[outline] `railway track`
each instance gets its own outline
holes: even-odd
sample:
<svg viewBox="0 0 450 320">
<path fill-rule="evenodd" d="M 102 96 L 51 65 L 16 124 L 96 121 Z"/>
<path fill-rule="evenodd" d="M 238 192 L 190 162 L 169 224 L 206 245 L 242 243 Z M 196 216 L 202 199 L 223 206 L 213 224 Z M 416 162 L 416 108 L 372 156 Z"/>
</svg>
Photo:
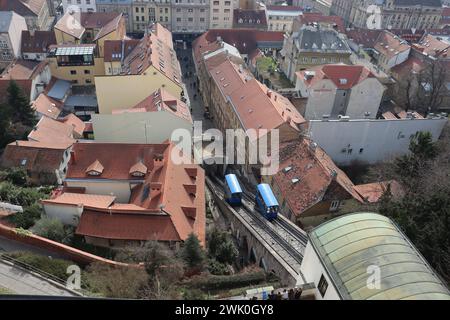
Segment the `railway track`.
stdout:
<svg viewBox="0 0 450 320">
<path fill-rule="evenodd" d="M 294 231 L 289 229 L 293 226 L 286 227 L 281 223 L 274 223 L 270 222 L 260 215 L 254 208 L 254 203 L 250 196 L 245 195 L 243 201 L 243 206 L 234 208 L 240 215 L 283 260 L 298 274 L 301 275 L 300 268 L 306 243 L 302 240 L 297 239 Z M 215 191 L 222 195 L 223 195 L 224 182 L 212 175 L 211 179 L 215 187 Z"/>
</svg>

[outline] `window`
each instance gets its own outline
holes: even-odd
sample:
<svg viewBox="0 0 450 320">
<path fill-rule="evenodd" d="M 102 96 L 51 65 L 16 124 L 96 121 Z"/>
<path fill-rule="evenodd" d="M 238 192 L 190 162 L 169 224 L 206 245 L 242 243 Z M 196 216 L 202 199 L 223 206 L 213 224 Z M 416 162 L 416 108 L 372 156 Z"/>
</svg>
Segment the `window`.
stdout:
<svg viewBox="0 0 450 320">
<path fill-rule="evenodd" d="M 86 5 L 90 5 L 91 4 L 91 0 L 86 0 Z"/>
<path fill-rule="evenodd" d="M 219 1 L 215 1 L 214 0 L 213 5 L 217 5 L 218 6 L 219 5 Z"/>
<path fill-rule="evenodd" d="M 144 7 L 141 7 L 141 13 L 144 13 Z"/>
<path fill-rule="evenodd" d="M 225 1 L 225 5 L 228 6 L 232 5 L 231 4 L 231 1 Z"/>
<path fill-rule="evenodd" d="M 340 201 L 341 200 L 333 200 L 331 203 L 330 207 L 330 211 L 337 211 L 339 209 Z"/>
<path fill-rule="evenodd" d="M 77 0 L 76 3 L 80 5 L 81 5 L 81 0 Z"/>
<path fill-rule="evenodd" d="M 200 18 L 200 22 L 205 22 L 205 18 Z"/>
<path fill-rule="evenodd" d="M 182 9 L 178 8 L 177 7 L 176 12 L 181 12 L 181 10 Z"/>
<path fill-rule="evenodd" d="M 230 9 L 224 9 L 225 14 L 226 13 L 229 13 L 230 11 Z"/>
<path fill-rule="evenodd" d="M 165 8 L 165 13 L 168 14 L 168 8 Z"/>
<path fill-rule="evenodd" d="M 181 22 L 181 18 L 177 18 L 176 20 L 177 22 Z"/>
<path fill-rule="evenodd" d="M 72 75 L 76 75 L 77 74 L 76 70 L 70 70 L 70 74 Z"/>
<path fill-rule="evenodd" d="M 359 151 L 360 154 L 362 154 L 364 150 L 364 148 L 360 148 Z"/>
<path fill-rule="evenodd" d="M 322 297 L 324 297 L 325 294 L 328 287 L 328 284 L 323 274 L 322 275 L 319 281 L 318 285 L 318 289 Z"/>
<path fill-rule="evenodd" d="M 188 9 L 188 12 L 191 13 L 193 12 L 193 9 Z"/>
<path fill-rule="evenodd" d="M 165 22 L 168 22 L 168 17 L 166 16 L 165 18 Z"/>
<path fill-rule="evenodd" d="M 85 82 L 87 84 L 91 84 L 92 83 L 91 79 L 86 79 Z"/>
<path fill-rule="evenodd" d="M 90 74 L 90 70 L 84 70 L 84 74 Z"/>
<path fill-rule="evenodd" d="M 139 8 L 137 6 L 135 9 L 136 13 L 140 12 L 139 11 Z"/>
<path fill-rule="evenodd" d="M 189 22 L 193 22 L 193 18 L 191 17 L 189 18 L 188 19 Z"/>
</svg>

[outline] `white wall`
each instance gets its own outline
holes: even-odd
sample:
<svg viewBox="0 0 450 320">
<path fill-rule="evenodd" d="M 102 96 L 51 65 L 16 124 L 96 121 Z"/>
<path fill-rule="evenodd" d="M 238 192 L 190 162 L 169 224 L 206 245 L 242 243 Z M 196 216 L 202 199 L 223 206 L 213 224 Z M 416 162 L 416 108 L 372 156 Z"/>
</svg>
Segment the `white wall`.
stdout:
<svg viewBox="0 0 450 320">
<path fill-rule="evenodd" d="M 446 118 L 438 118 L 434 119 L 417 119 L 379 120 L 356 120 L 344 121 L 334 120 L 326 121 L 316 120 L 310 121 L 309 128 L 309 136 L 323 148 L 333 160 L 339 165 L 349 165 L 354 161 L 358 161 L 362 163 L 372 164 L 394 158 L 394 157 L 408 153 L 408 149 L 410 141 L 410 137 L 420 131 L 429 131 L 433 136 L 434 141 L 438 139 L 447 120 Z M 350 154 L 347 149 L 353 149 Z M 361 153 L 359 149 L 363 149 Z"/>
<path fill-rule="evenodd" d="M 56 204 L 44 203 L 43 205 L 46 215 L 51 218 L 55 218 L 61 221 L 65 225 L 77 226 L 79 222 L 81 215 L 82 209 L 75 205 L 66 205 Z"/>
<path fill-rule="evenodd" d="M 346 112 L 346 116 L 356 119 L 365 119 L 365 113 L 370 112 L 370 118 L 375 120 L 382 99 L 385 88 L 376 78 L 369 78 L 353 87 L 351 91 Z"/>
<path fill-rule="evenodd" d="M 30 101 L 34 101 L 41 92 L 39 91 L 38 90 L 37 84 L 39 83 L 43 83 L 46 85 L 50 82 L 51 78 L 51 74 L 49 66 L 47 65 L 32 81 L 31 91 L 30 94 L 30 98 L 29 96 Z M 41 85 L 40 89 L 42 90 L 43 88 Z"/>
<path fill-rule="evenodd" d="M 146 112 L 132 113 L 110 114 L 96 114 L 92 115 L 92 120 L 95 140 L 99 142 L 130 143 L 161 143 L 170 138 L 172 133 L 175 129 L 184 128 L 190 132 L 192 131 L 192 124 L 188 121 L 180 118 L 166 111 L 158 112 Z"/>
<path fill-rule="evenodd" d="M 86 194 L 112 195 L 116 197 L 117 202 L 122 203 L 128 203 L 130 198 L 131 191 L 130 182 L 128 181 L 112 181 L 108 180 L 106 181 L 86 179 L 66 179 L 65 181 L 68 187 L 82 187 L 86 188 Z"/>
<path fill-rule="evenodd" d="M 77 0 L 62 0 L 63 9 L 64 13 L 66 12 L 69 7 L 73 7 L 75 6 L 79 8 L 81 12 L 89 12 L 87 11 L 95 12 L 96 10 L 96 0 L 79 0 L 79 4 Z"/>
<path fill-rule="evenodd" d="M 389 60 L 387 65 L 388 69 L 390 69 L 402 63 L 408 59 L 409 55 L 411 49 L 409 47 L 409 49 L 405 51 L 400 53 Z"/>
<path fill-rule="evenodd" d="M 305 115 L 305 119 L 309 120 L 312 119 L 322 119 L 323 114 L 330 115 L 332 111 L 334 104 L 336 93 L 337 88 L 331 80 L 324 80 L 311 86 L 307 94 L 308 100 L 306 107 Z"/>
<path fill-rule="evenodd" d="M 8 44 L 9 48 L 12 52 L 11 53 L 15 56 L 12 58 L 16 58 L 20 57 L 21 47 L 21 39 L 22 31 L 28 30 L 25 19 L 21 16 L 13 12 L 12 19 L 9 28 L 8 32 L 8 36 L 5 35 L 4 39 Z M 9 41 L 6 39 L 9 38 Z"/>
<path fill-rule="evenodd" d="M 325 270 L 320 260 L 312 246 L 309 241 L 305 249 L 304 255 L 300 269 L 302 273 L 305 278 L 307 283 L 314 283 L 317 287 L 319 283 L 321 277 L 323 274 L 328 284 L 328 287 L 323 297 L 317 289 L 315 294 L 317 300 L 341 300 L 338 293 L 331 280 L 329 276 Z"/>
</svg>

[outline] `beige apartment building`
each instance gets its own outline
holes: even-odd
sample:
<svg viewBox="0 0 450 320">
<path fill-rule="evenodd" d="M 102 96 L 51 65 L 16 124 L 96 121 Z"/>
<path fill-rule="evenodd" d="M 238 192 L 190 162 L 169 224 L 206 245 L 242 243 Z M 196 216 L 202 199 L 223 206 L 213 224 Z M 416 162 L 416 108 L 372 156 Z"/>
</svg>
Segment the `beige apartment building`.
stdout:
<svg viewBox="0 0 450 320">
<path fill-rule="evenodd" d="M 293 22 L 298 16 L 302 14 L 302 8 L 293 6 L 280 6 L 268 5 L 266 7 L 266 11 L 268 23 L 268 31 L 274 31 L 289 32 L 292 30 Z"/>
<path fill-rule="evenodd" d="M 132 30 L 135 32 L 144 32 L 148 30 L 149 24 L 156 22 L 156 3 L 152 0 L 134 0 L 132 3 L 132 26 L 133 26 Z"/>
<path fill-rule="evenodd" d="M 237 0 L 210 0 L 210 18 L 209 29 L 228 29 L 232 28 L 233 22 L 233 10 L 237 8 L 239 4 Z"/>
<path fill-rule="evenodd" d="M 347 24 L 356 27 L 378 29 L 386 29 L 390 28 L 397 29 L 409 29 L 413 28 L 420 29 L 426 29 L 439 28 L 443 8 L 440 0 L 389 0 L 377 5 L 378 9 L 374 7 L 374 1 L 366 0 L 359 1 L 335 0 L 332 6 L 332 13 L 342 16 Z"/>
</svg>

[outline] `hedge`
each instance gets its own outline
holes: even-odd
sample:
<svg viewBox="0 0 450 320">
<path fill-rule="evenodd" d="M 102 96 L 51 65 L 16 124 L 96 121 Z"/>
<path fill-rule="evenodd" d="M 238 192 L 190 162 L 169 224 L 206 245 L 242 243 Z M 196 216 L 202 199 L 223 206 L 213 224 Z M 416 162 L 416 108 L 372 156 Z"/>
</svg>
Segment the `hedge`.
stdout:
<svg viewBox="0 0 450 320">
<path fill-rule="evenodd" d="M 258 271 L 254 272 L 223 276 L 217 276 L 213 275 L 206 277 L 197 277 L 191 280 L 189 284 L 192 287 L 204 290 L 220 290 L 237 288 L 252 285 L 256 285 L 262 282 L 266 282 L 266 275 L 264 271 Z"/>
</svg>

